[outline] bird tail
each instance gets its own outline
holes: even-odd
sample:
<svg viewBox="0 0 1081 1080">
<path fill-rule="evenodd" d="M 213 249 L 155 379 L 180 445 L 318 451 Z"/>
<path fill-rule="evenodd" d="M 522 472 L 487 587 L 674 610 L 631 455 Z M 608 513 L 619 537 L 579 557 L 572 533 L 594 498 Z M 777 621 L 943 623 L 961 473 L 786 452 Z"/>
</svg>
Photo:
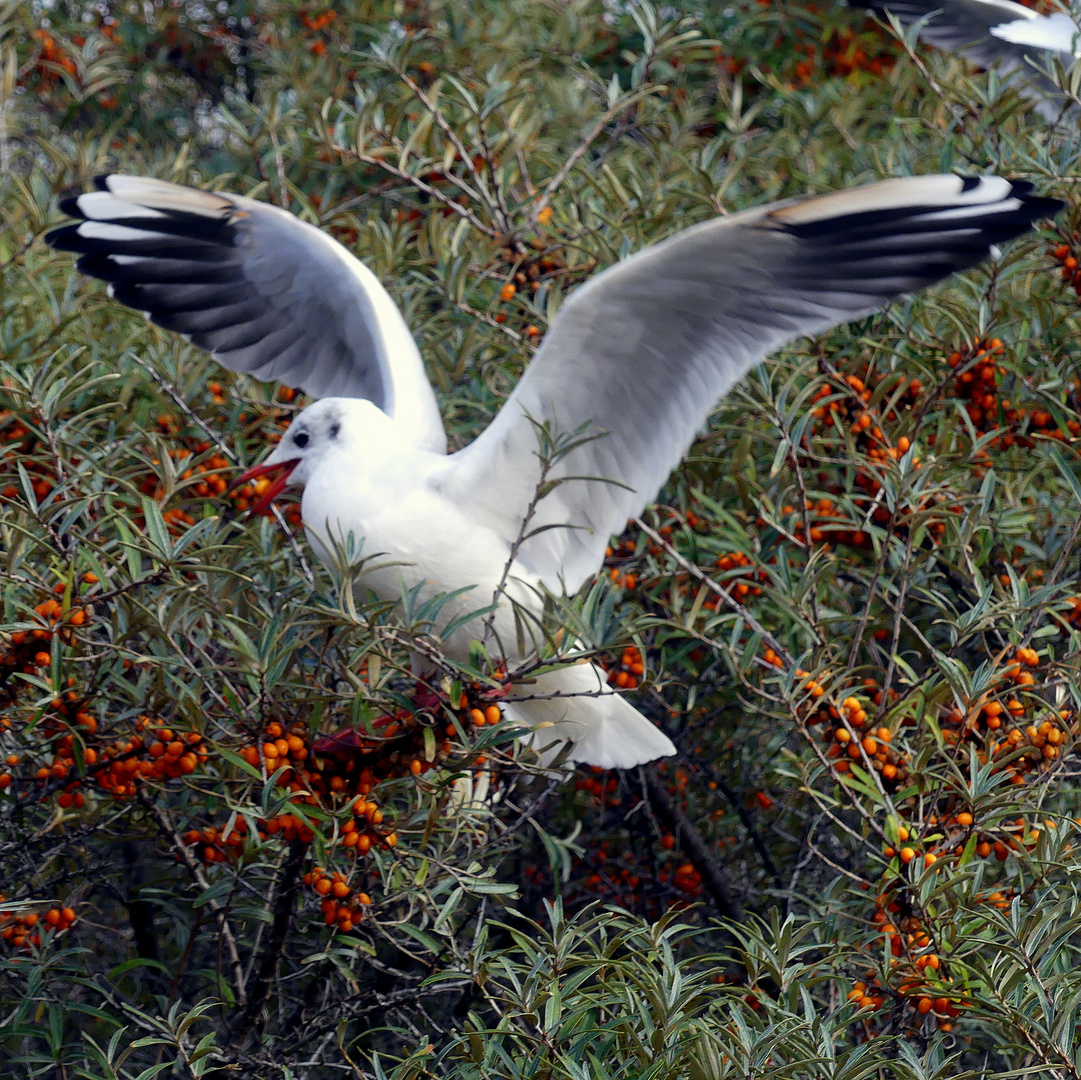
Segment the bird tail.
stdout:
<svg viewBox="0 0 1081 1080">
<path fill-rule="evenodd" d="M 595 664 L 584 662 L 542 674 L 527 684 L 516 684 L 511 695 L 503 704 L 508 720 L 532 730 L 523 741 L 538 752 L 542 765 L 549 765 L 569 744 L 569 751 L 563 758 L 564 763 L 578 762 L 607 769 L 628 768 L 677 753 L 675 746 L 658 728 L 609 687 L 606 672 Z"/>
</svg>

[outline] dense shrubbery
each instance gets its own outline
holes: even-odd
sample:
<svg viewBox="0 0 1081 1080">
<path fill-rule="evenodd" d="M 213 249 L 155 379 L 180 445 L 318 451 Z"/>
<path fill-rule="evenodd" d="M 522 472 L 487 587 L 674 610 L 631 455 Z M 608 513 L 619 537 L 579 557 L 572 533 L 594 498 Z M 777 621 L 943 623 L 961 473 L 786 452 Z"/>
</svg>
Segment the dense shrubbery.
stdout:
<svg viewBox="0 0 1081 1080">
<path fill-rule="evenodd" d="M 1081 500 L 1076 173 L 1081 143 L 1071 124 L 1049 130 L 1016 95 L 944 55 L 908 49 L 862 17 L 787 4 L 666 5 L 520 0 L 376 0 L 308 9 L 268 0 L 222 5 L 58 2 L 9 8 L 0 45 L 0 582 L 0 1056 L 5 1076 L 518 1077 L 1077 1076 L 1081 941 L 1076 842 Z M 425 614 L 394 615 L 306 564 L 295 505 L 278 520 L 243 517 L 252 491 L 225 492 L 233 464 L 257 460 L 300 402 L 228 372 L 116 305 L 40 242 L 62 190 L 111 168 L 252 192 L 318 222 L 366 259 L 408 313 L 457 446 L 485 426 L 566 292 L 626 252 L 720 211 L 900 173 L 955 168 L 1030 177 L 1072 204 L 1055 226 L 945 288 L 774 358 L 724 402 L 659 505 L 613 544 L 606 576 L 555 613 L 603 650 L 613 677 L 680 745 L 679 759 L 622 775 L 582 771 L 563 783 L 535 771 L 501 724 L 498 685 L 441 662 L 430 690 L 414 687 L 407 655 Z"/>
</svg>

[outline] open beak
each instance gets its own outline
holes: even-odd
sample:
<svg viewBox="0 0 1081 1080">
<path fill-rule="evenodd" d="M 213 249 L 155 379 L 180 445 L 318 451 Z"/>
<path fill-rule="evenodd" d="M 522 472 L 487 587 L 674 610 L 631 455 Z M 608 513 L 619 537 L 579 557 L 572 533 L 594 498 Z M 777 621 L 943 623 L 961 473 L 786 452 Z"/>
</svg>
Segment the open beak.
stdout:
<svg viewBox="0 0 1081 1080">
<path fill-rule="evenodd" d="M 282 462 L 264 464 L 250 468 L 244 472 L 233 481 L 228 490 L 230 493 L 243 485 L 269 475 L 277 474 L 250 507 L 250 513 L 255 516 L 266 512 L 270 505 L 286 489 L 291 474 L 301 459 L 298 458 Z"/>
</svg>

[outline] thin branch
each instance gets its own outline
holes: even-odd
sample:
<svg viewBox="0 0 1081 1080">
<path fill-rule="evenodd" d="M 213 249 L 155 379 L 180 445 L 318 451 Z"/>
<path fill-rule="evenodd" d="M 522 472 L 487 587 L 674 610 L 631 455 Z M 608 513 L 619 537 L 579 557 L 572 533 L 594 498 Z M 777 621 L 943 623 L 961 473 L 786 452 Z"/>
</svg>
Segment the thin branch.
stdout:
<svg viewBox="0 0 1081 1080">
<path fill-rule="evenodd" d="M 283 954 L 295 911 L 296 899 L 301 881 L 300 871 L 309 846 L 306 842 L 294 840 L 289 845 L 288 854 L 276 879 L 273 897 L 267 902 L 273 914 L 270 933 L 248 1002 L 234 1025 L 234 1033 L 241 1037 L 247 1033 L 266 1003 Z"/>
<path fill-rule="evenodd" d="M 189 847 L 185 845 L 167 811 L 155 803 L 141 788 L 137 791 L 139 799 L 155 820 L 162 831 L 168 838 L 175 852 L 179 855 L 193 878 L 205 894 L 211 887 L 203 872 L 202 868 Z M 244 1006 L 247 999 L 243 969 L 235 939 L 223 905 L 216 898 L 212 897 L 206 902 L 217 918 L 220 933 L 229 957 L 233 973 L 235 993 L 239 1005 Z"/>
<path fill-rule="evenodd" d="M 465 219 L 480 232 L 493 239 L 499 239 L 502 234 L 497 230 L 485 224 L 466 207 L 459 203 L 443 192 L 412 174 L 392 164 L 380 156 L 365 154 L 339 143 L 331 142 L 329 148 L 339 154 L 359 162 L 382 170 L 413 186 Z"/>
<path fill-rule="evenodd" d="M 535 220 L 542 210 L 550 204 L 552 198 L 565 181 L 571 171 L 611 120 L 631 104 L 624 99 L 612 105 L 605 111 L 592 128 L 570 155 L 556 174 L 546 186 L 533 211 L 533 217 Z"/>
<path fill-rule="evenodd" d="M 391 69 L 420 101 L 453 147 L 461 160 L 473 177 L 480 200 L 484 202 L 490 212 L 500 220 L 504 232 L 509 233 L 512 227 L 506 208 L 497 204 L 485 179 L 452 125 L 447 120 L 442 111 L 429 97 L 423 88 L 402 68 L 395 66 Z M 483 124 L 478 116 L 477 121 L 483 132 Z"/>
<path fill-rule="evenodd" d="M 689 860 L 701 876 L 704 884 L 713 898 L 722 916 L 737 922 L 742 922 L 746 916 L 741 902 L 733 895 L 723 870 L 706 843 L 683 812 L 676 806 L 654 768 L 642 767 L 640 772 L 648 795 L 648 802 L 658 818 L 669 827 Z"/>
<path fill-rule="evenodd" d="M 752 629 L 760 635 L 789 668 L 793 667 L 795 662 L 788 650 L 759 622 L 755 616 L 696 565 L 688 560 L 663 536 L 644 522 L 640 516 L 632 520 L 643 532 L 683 569 L 720 599 L 733 611 L 742 617 Z"/>
</svg>

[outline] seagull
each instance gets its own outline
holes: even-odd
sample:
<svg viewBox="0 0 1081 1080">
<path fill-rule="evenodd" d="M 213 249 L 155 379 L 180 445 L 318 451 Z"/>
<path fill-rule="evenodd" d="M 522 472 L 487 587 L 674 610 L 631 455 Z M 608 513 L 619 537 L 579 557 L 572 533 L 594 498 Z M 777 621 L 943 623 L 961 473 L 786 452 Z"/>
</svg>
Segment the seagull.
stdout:
<svg viewBox="0 0 1081 1080">
<path fill-rule="evenodd" d="M 867 8 L 881 16 L 894 14 L 904 26 L 928 18 L 918 34 L 922 41 L 944 50 L 957 53 L 980 67 L 993 70 L 1002 77 L 1020 71 L 1025 81 L 1024 95 L 1035 100 L 1037 111 L 1051 122 L 1061 115 L 1065 100 L 1059 86 L 1035 67 L 1049 67 L 1050 61 L 1057 59 L 1068 69 L 1081 53 L 1081 28 L 1070 15 L 1059 11 L 1046 16 L 1012 0 L 847 0 L 850 6 Z"/>
<path fill-rule="evenodd" d="M 288 486 L 303 488 L 302 513 L 309 542 L 325 564 L 334 566 L 349 549 L 363 554 L 362 579 L 378 597 L 392 602 L 442 600 L 438 618 L 446 655 L 463 660 L 477 641 L 510 665 L 544 656 L 541 627 L 546 595 L 575 592 L 600 569 L 609 539 L 652 501 L 722 397 L 750 369 L 784 344 L 870 314 L 897 298 L 974 265 L 1063 204 L 1033 194 L 1031 185 L 994 176 L 937 175 L 892 179 L 810 198 L 781 201 L 696 224 L 611 266 L 569 294 L 521 379 L 487 429 L 473 443 L 452 454 L 417 347 L 392 299 L 370 271 L 325 232 L 266 202 L 114 173 L 60 206 L 77 221 L 47 234 L 49 245 L 79 254 L 78 270 L 108 282 L 111 296 L 204 349 L 229 369 L 300 388 L 318 399 L 299 413 L 265 462 L 239 479 L 276 475 L 262 496 L 260 510 Z M 671 740 L 610 686 L 600 665 L 584 660 L 550 668 L 512 685 L 503 709 L 545 760 L 626 769 L 676 752 Z"/>
</svg>

